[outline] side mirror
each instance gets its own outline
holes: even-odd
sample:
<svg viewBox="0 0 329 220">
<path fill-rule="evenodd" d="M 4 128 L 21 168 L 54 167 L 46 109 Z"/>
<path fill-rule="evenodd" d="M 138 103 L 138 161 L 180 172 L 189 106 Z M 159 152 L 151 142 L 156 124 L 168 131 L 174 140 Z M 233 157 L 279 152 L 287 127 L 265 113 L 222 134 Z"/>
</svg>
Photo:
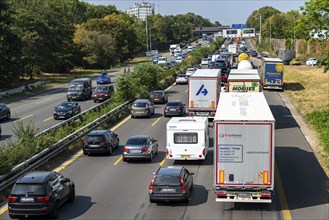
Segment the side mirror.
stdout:
<svg viewBox="0 0 329 220">
<path fill-rule="evenodd" d="M 193 171 L 191 174 L 190 172 L 190 175 L 194 175 Z"/>
<path fill-rule="evenodd" d="M 55 110 L 57 110 L 57 107 L 54 107 Z"/>
<path fill-rule="evenodd" d="M 152 175 L 156 175 L 156 172 L 152 172 Z"/>
</svg>

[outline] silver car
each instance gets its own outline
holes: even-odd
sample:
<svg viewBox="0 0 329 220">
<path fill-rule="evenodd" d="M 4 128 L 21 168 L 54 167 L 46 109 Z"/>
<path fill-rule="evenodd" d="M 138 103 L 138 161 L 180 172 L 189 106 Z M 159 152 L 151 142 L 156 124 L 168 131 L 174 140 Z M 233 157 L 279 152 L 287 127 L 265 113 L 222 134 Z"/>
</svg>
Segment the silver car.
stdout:
<svg viewBox="0 0 329 220">
<path fill-rule="evenodd" d="M 132 159 L 146 159 L 150 161 L 153 161 L 153 157 L 157 154 L 158 150 L 158 141 L 153 138 L 153 137 L 145 135 L 135 135 L 137 136 L 133 136 L 129 137 L 123 149 L 123 161 L 126 161 Z"/>
<path fill-rule="evenodd" d="M 187 75 L 185 74 L 178 74 L 176 78 L 176 84 L 187 84 L 188 82 Z"/>
<path fill-rule="evenodd" d="M 131 108 L 131 118 L 140 117 L 149 117 L 149 118 L 153 115 L 155 111 L 154 104 L 148 99 L 138 99 L 134 101 Z"/>
</svg>

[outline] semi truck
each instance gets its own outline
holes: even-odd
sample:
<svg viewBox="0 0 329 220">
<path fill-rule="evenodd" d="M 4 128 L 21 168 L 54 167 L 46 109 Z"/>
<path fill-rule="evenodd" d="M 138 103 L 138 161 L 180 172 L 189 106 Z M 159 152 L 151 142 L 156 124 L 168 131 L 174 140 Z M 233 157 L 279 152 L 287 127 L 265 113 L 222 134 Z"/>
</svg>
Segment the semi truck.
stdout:
<svg viewBox="0 0 329 220">
<path fill-rule="evenodd" d="M 262 63 L 260 73 L 261 78 L 263 87 L 265 89 L 269 89 L 282 90 L 283 84 L 284 69 L 284 65 L 282 60 L 278 58 L 266 58 L 262 57 Z"/>
<path fill-rule="evenodd" d="M 259 75 L 258 70 L 256 69 L 231 69 L 230 74 L 231 75 Z"/>
<path fill-rule="evenodd" d="M 191 116 L 203 116 L 213 118 L 215 115 L 217 105 L 220 94 L 221 88 L 221 69 L 198 69 L 188 78 L 188 114 Z"/>
<path fill-rule="evenodd" d="M 178 44 L 171 44 L 169 50 L 170 53 L 173 57 L 176 48 L 180 48 L 180 45 Z"/>
<path fill-rule="evenodd" d="M 238 202 L 261 203 L 271 203 L 274 186 L 274 174 L 275 124 L 275 120 L 263 93 L 223 93 L 220 98 L 216 114 L 214 120 L 214 151 L 213 182 L 214 192 L 216 196 L 216 202 Z"/>
<path fill-rule="evenodd" d="M 228 52 L 230 52 L 234 55 L 232 56 L 237 56 L 238 50 L 237 44 L 229 44 L 228 47 Z"/>
<path fill-rule="evenodd" d="M 227 87 L 226 91 L 229 92 L 261 92 L 261 80 L 258 74 L 256 76 L 255 74 L 251 75 L 235 75 L 230 74 L 227 80 Z"/>
<path fill-rule="evenodd" d="M 166 151 L 167 159 L 176 160 L 205 160 L 207 156 L 209 145 L 209 138 L 208 117 L 174 117 L 167 122 L 166 129 Z"/>
</svg>

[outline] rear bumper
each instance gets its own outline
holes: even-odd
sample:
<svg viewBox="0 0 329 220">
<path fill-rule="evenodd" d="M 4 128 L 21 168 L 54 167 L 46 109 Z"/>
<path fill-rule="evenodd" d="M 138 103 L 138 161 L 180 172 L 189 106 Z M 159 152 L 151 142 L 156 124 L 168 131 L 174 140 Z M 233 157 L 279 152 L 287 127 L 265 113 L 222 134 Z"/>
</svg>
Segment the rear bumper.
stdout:
<svg viewBox="0 0 329 220">
<path fill-rule="evenodd" d="M 174 160 L 205 160 L 206 158 L 206 157 L 202 155 L 202 157 L 199 157 L 199 155 L 172 155 L 172 157 L 169 156 L 171 155 L 167 155 L 167 159 Z"/>
<path fill-rule="evenodd" d="M 16 205 L 14 206 L 9 205 L 8 207 L 9 213 L 10 215 L 21 216 L 36 216 L 47 215 L 52 211 L 52 207 L 49 205 L 45 204 L 44 206 L 38 206 L 34 207 L 32 206 L 28 208 L 23 206 L 21 207 Z"/>
<path fill-rule="evenodd" d="M 97 148 L 83 148 L 83 152 L 86 154 L 94 153 L 98 154 L 97 153 L 101 154 L 104 153 L 108 153 L 109 151 L 110 150 L 106 148 L 108 147 L 101 147 Z"/>
<path fill-rule="evenodd" d="M 177 116 L 184 115 L 184 112 L 182 111 L 165 111 L 164 114 L 165 112 L 166 116 Z"/>
<path fill-rule="evenodd" d="M 178 201 L 176 202 L 182 201 L 186 201 L 188 197 L 187 193 L 177 194 L 169 194 L 153 193 L 149 193 L 150 199 L 151 200 L 155 202 L 171 202 Z"/>
<path fill-rule="evenodd" d="M 248 190 L 215 190 L 215 193 L 217 197 L 215 202 L 230 202 L 251 203 L 271 203 L 272 201 L 272 191 L 262 190 L 254 190 L 256 191 Z"/>
<path fill-rule="evenodd" d="M 123 153 L 123 158 L 126 159 L 134 159 L 138 160 L 149 159 L 151 158 L 151 153 L 139 154 L 133 154 L 125 153 L 124 155 Z"/>
</svg>

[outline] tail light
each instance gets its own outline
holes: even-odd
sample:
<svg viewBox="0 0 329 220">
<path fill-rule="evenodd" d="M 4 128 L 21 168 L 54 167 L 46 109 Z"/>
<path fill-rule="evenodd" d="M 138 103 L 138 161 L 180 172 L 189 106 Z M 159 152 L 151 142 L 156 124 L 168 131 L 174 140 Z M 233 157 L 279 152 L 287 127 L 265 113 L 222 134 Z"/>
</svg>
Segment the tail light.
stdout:
<svg viewBox="0 0 329 220">
<path fill-rule="evenodd" d="M 167 107 L 165 107 L 164 110 L 168 111 L 170 109 Z"/>
<path fill-rule="evenodd" d="M 166 155 L 170 154 L 169 153 L 169 151 L 166 147 Z"/>
<path fill-rule="evenodd" d="M 180 108 L 175 108 L 180 111 L 183 109 L 179 107 Z"/>
<path fill-rule="evenodd" d="M 88 142 L 84 141 L 83 144 L 84 145 L 88 145 Z"/>
<path fill-rule="evenodd" d="M 180 179 L 182 191 L 186 191 L 186 186 L 181 176 Z"/>
<path fill-rule="evenodd" d="M 164 98 L 164 95 L 162 95 L 161 98 Z"/>
<path fill-rule="evenodd" d="M 215 116 L 216 112 L 211 112 L 210 114 L 211 116 Z"/>
<path fill-rule="evenodd" d="M 17 197 L 10 195 L 8 197 L 8 202 L 16 202 L 17 201 Z"/>
<path fill-rule="evenodd" d="M 123 150 L 124 152 L 128 152 L 130 150 L 128 148 L 124 147 Z"/>
<path fill-rule="evenodd" d="M 149 107 L 145 107 L 145 110 L 149 110 Z"/>
<path fill-rule="evenodd" d="M 37 197 L 37 201 L 40 202 L 49 202 L 50 201 L 50 197 L 48 196 L 44 197 Z"/>
<path fill-rule="evenodd" d="M 148 148 L 144 147 L 140 149 L 142 150 L 140 151 L 144 152 L 148 151 Z"/>
<path fill-rule="evenodd" d="M 194 116 L 196 114 L 193 112 L 189 112 L 189 116 Z"/>
<path fill-rule="evenodd" d="M 153 191 L 154 181 L 155 177 L 153 177 L 149 186 L 149 191 L 152 192 Z"/>
<path fill-rule="evenodd" d="M 107 142 L 101 142 L 98 144 L 103 145 L 107 145 L 109 143 Z"/>
<path fill-rule="evenodd" d="M 202 155 L 205 156 L 205 147 L 202 152 Z"/>
<path fill-rule="evenodd" d="M 271 196 L 271 193 L 261 193 L 261 197 L 268 198 L 272 197 Z"/>
<path fill-rule="evenodd" d="M 222 192 L 216 194 L 218 198 L 219 197 L 227 197 L 227 194 Z"/>
</svg>

